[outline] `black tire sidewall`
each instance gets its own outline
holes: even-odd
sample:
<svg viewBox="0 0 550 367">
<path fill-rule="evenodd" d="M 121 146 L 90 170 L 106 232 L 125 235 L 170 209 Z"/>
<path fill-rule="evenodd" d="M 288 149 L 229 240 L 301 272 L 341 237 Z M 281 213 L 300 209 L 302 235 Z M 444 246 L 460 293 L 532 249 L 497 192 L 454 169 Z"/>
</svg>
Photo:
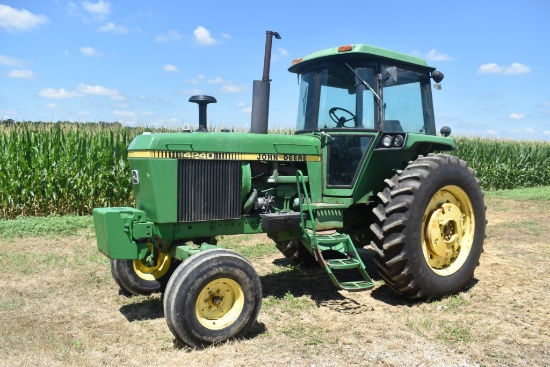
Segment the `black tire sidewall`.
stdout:
<svg viewBox="0 0 550 367">
<path fill-rule="evenodd" d="M 248 261 L 237 254 L 227 251 L 209 250 L 194 256 L 184 262 L 175 272 L 167 288 L 164 306 L 168 324 L 170 329 L 176 337 L 191 347 L 200 348 L 230 339 L 243 336 L 250 328 L 256 320 L 261 304 L 262 297 L 261 284 L 258 276 Z M 207 328 L 200 323 L 196 314 L 196 302 L 200 293 L 208 283 L 221 278 L 228 278 L 238 283 L 242 287 L 244 298 L 243 309 L 235 321 L 224 329 L 214 330 Z"/>
<path fill-rule="evenodd" d="M 120 287 L 123 290 L 135 295 L 149 295 L 155 292 L 163 292 L 168 282 L 170 277 L 179 264 L 178 260 L 171 258 L 170 261 L 170 268 L 162 277 L 152 280 L 147 280 L 140 277 L 136 272 L 134 266 L 134 260 L 114 259 L 111 260 L 111 272 L 115 281 Z"/>
<path fill-rule="evenodd" d="M 430 172 L 416 192 L 410 207 L 408 220 L 409 224 L 405 230 L 407 259 L 410 266 L 414 273 L 414 277 L 422 289 L 427 289 L 431 297 L 438 298 L 445 295 L 457 292 L 464 288 L 473 275 L 474 271 L 478 264 L 485 234 L 485 207 L 483 199 L 483 195 L 478 182 L 467 167 L 455 162 L 456 158 L 450 158 L 446 162 Z M 422 229 L 424 212 L 430 201 L 439 190 L 450 185 L 460 187 L 468 196 L 472 204 L 475 223 L 474 236 L 471 249 L 465 262 L 455 273 L 445 276 L 440 275 L 434 272 L 425 259 L 422 247 Z"/>
</svg>

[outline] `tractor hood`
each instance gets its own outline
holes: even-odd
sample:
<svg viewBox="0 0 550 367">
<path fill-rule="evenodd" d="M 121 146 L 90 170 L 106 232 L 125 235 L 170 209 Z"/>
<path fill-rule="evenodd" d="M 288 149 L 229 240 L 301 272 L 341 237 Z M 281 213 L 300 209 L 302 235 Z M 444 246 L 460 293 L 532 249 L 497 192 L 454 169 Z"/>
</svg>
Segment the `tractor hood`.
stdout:
<svg viewBox="0 0 550 367">
<path fill-rule="evenodd" d="M 273 134 L 265 135 L 245 133 L 235 133 L 222 132 L 218 133 L 171 133 L 143 134 L 136 137 L 128 147 L 128 158 L 167 158 L 186 159 L 243 160 L 279 160 L 283 161 L 304 160 L 319 160 L 321 151 L 319 138 L 314 136 L 279 135 Z M 277 155 L 269 157 L 265 155 Z M 304 157 L 293 157 L 297 155 Z"/>
</svg>

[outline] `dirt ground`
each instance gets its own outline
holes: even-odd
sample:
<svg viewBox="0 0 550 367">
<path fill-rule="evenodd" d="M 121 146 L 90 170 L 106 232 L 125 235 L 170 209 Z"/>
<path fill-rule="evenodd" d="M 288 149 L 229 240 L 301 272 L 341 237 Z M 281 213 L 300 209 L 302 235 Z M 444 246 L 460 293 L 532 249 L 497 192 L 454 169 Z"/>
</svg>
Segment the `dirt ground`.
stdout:
<svg viewBox="0 0 550 367">
<path fill-rule="evenodd" d="M 548 273 L 550 265 L 550 202 L 488 199 L 488 232 L 480 265 L 467 289 L 458 295 L 432 302 L 411 302 L 392 293 L 377 276 L 372 261 L 372 250 L 361 251 L 376 284 L 375 290 L 356 293 L 335 290 L 327 276 L 319 269 L 302 269 L 291 265 L 278 252 L 269 250 L 249 257 L 261 277 L 263 289 L 263 305 L 256 325 L 246 338 L 199 350 L 192 350 L 179 346 L 166 326 L 160 296 L 126 298 L 120 295 L 109 273 L 108 260 L 97 252 L 92 232 L 61 238 L 24 238 L 0 242 L 0 366 L 227 366 L 550 366 L 550 289 Z M 240 245 L 252 248 L 273 246 L 265 236 L 255 236 Z"/>
</svg>

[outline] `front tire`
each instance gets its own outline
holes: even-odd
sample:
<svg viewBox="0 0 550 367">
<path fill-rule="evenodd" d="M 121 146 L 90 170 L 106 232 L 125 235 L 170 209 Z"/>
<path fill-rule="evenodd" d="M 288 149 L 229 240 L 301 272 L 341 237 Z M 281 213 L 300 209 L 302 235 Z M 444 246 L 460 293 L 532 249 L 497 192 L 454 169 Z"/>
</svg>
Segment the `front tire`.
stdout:
<svg viewBox="0 0 550 367">
<path fill-rule="evenodd" d="M 173 272 L 181 262 L 164 253 L 160 253 L 156 264 L 152 266 L 148 266 L 144 261 L 140 260 L 111 259 L 110 263 L 111 273 L 115 281 L 120 288 L 121 294 L 126 296 L 139 295 L 149 295 L 156 292 L 164 292 L 169 279 Z"/>
<path fill-rule="evenodd" d="M 176 338 L 193 348 L 202 348 L 215 343 L 244 336 L 255 322 L 261 306 L 262 296 L 262 291 L 260 279 L 250 263 L 240 255 L 224 249 L 214 249 L 198 253 L 189 258 L 176 269 L 167 286 L 163 304 L 166 320 L 169 328 Z"/>
<path fill-rule="evenodd" d="M 465 287 L 472 277 L 479 260 L 485 236 L 486 210 L 480 185 L 473 172 L 464 161 L 449 155 L 430 154 L 426 157 L 419 157 L 391 179 L 386 181 L 388 185 L 379 195 L 381 202 L 373 211 L 377 218 L 370 228 L 375 235 L 374 247 L 377 253 L 375 260 L 380 275 L 393 290 L 410 298 L 433 299 L 456 293 Z"/>
</svg>

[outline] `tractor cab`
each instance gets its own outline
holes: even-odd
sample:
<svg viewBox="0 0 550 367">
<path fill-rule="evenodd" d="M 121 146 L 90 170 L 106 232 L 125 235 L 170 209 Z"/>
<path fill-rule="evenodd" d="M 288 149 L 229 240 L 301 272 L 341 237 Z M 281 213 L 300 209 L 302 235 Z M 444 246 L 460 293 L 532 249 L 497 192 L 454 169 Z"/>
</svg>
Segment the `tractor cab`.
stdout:
<svg viewBox="0 0 550 367">
<path fill-rule="evenodd" d="M 299 74 L 300 80 L 300 95 L 296 129 L 297 133 L 314 131 L 341 132 L 345 129 L 352 129 L 356 131 L 417 133 L 435 135 L 435 130 L 430 82 L 432 76 L 437 83 L 443 79 L 443 74 L 426 65 L 424 60 L 409 55 L 399 54 L 400 58 L 396 58 L 396 53 L 368 45 L 353 45 L 320 51 L 305 58 L 295 60 L 289 71 Z"/>
<path fill-rule="evenodd" d="M 319 133 L 327 139 L 323 155 L 327 163 L 325 175 L 326 179 L 324 196 L 363 196 L 368 185 L 361 184 L 358 191 L 353 189 L 361 175 L 361 168 L 365 168 L 364 162 L 373 150 L 403 150 L 410 134 L 421 134 L 424 138 L 435 135 L 435 128 L 430 81 L 431 77 L 439 84 L 444 75 L 426 64 L 422 59 L 367 45 L 349 45 L 324 50 L 294 61 L 288 70 L 299 75 L 300 89 L 296 129 L 296 134 Z M 398 157 L 395 159 L 407 161 L 414 157 Z"/>
</svg>

